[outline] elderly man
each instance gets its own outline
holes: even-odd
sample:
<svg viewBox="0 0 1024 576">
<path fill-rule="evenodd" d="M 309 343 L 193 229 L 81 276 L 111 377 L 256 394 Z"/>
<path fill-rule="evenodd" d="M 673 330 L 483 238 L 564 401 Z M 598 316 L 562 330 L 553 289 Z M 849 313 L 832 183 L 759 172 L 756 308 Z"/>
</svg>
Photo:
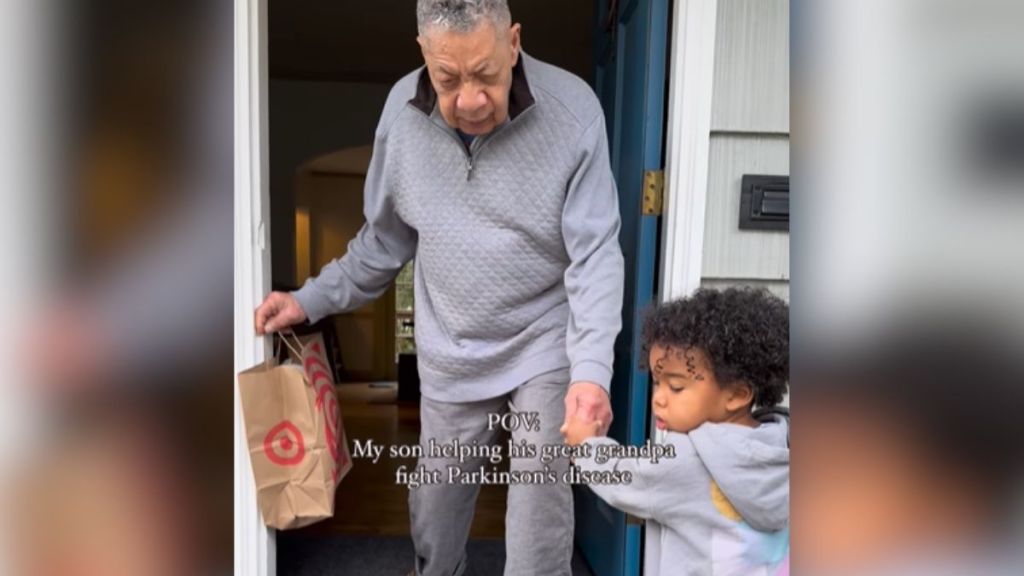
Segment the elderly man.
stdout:
<svg viewBox="0 0 1024 576">
<path fill-rule="evenodd" d="M 500 431 L 488 429 L 488 415 L 511 411 L 537 413 L 540 429 L 512 431 L 516 445 L 562 444 L 559 428 L 573 413 L 602 423 L 604 430 L 611 421 L 609 397 L 614 341 L 620 328 L 623 275 L 616 190 L 610 168 L 602 109 L 592 90 L 577 77 L 523 54 L 520 47 L 520 24 L 513 25 L 506 0 L 418 0 L 419 42 L 426 65 L 401 79 L 391 91 L 379 123 L 365 186 L 365 224 L 343 257 L 332 262 L 294 294 L 271 293 L 256 311 L 256 331 L 261 334 L 359 307 L 384 293 L 403 265 L 415 256 L 416 339 L 422 384 L 421 443 L 492 444 Z M 537 471 L 558 482 L 510 484 L 506 520 L 506 575 L 569 575 L 574 526 L 571 487 L 561 481 L 567 461 L 541 462 L 539 458 L 514 458 L 510 463 L 512 472 Z M 479 485 L 446 483 L 411 489 L 409 501 L 417 575 L 454 576 L 466 570 L 465 550 Z M 429 470 L 440 469 L 447 480 L 450 465 L 471 472 L 492 468 L 488 461 L 424 458 L 419 464 Z"/>
</svg>

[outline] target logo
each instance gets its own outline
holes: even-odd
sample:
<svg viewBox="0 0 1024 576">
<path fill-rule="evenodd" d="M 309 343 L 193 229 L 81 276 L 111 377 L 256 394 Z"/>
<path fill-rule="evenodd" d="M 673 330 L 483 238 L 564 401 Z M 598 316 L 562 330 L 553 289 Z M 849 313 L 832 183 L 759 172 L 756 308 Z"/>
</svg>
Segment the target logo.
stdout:
<svg viewBox="0 0 1024 576">
<path fill-rule="evenodd" d="M 340 417 L 340 413 L 336 397 L 333 392 L 333 381 L 330 375 L 328 367 L 316 356 L 311 356 L 305 359 L 304 367 L 310 376 L 310 382 L 317 394 L 316 401 L 316 407 L 325 417 L 324 425 L 325 437 L 332 458 L 337 462 L 339 455 L 339 443 L 338 432 Z M 320 354 L 320 349 L 317 344 L 311 347 L 313 353 Z"/>
<path fill-rule="evenodd" d="M 331 393 L 327 398 L 327 402 L 325 410 L 325 436 L 332 456 L 334 460 L 338 460 L 338 425 L 340 418 L 339 407 L 335 396 Z"/>
<path fill-rule="evenodd" d="M 305 454 L 305 448 L 302 433 L 292 422 L 285 420 L 274 427 L 268 432 L 264 440 L 264 451 L 266 455 L 273 463 L 283 466 L 292 466 L 301 462 Z"/>
<path fill-rule="evenodd" d="M 315 408 L 323 416 L 323 429 L 328 451 L 334 462 L 333 478 L 336 484 L 340 476 L 341 470 L 350 464 L 344 433 L 341 423 L 341 417 L 340 408 L 334 392 L 334 384 L 330 369 L 326 364 L 322 356 L 323 352 L 319 342 L 316 342 L 303 351 L 303 364 L 307 377 L 307 382 L 315 392 Z"/>
</svg>

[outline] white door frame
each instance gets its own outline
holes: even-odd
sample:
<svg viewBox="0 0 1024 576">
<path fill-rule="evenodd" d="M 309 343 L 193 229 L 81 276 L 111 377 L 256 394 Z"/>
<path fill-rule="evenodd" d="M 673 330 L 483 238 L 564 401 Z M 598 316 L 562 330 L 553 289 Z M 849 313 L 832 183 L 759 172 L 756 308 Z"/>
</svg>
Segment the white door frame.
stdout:
<svg viewBox="0 0 1024 576">
<path fill-rule="evenodd" d="M 672 18 L 668 116 L 666 120 L 666 153 L 662 248 L 659 298 L 663 302 L 691 294 L 701 285 L 710 142 L 718 0 L 677 0 Z M 663 434 L 655 428 L 652 414 L 649 426 L 653 440 L 663 441 Z M 651 538 L 649 527 L 645 527 L 645 538 Z M 647 557 L 642 560 L 647 569 Z"/>
<path fill-rule="evenodd" d="M 234 0 L 234 317 L 234 369 L 236 374 L 264 360 L 268 351 L 265 339 L 254 334 L 253 311 L 271 287 L 269 227 L 267 76 L 267 0 Z M 263 524 L 256 502 L 256 492 L 240 408 L 237 377 L 234 381 L 234 575 L 239 576 L 276 576 L 275 534 Z"/>
<path fill-rule="evenodd" d="M 672 27 L 669 102 L 666 151 L 665 206 L 663 226 L 660 295 L 662 301 L 689 295 L 700 286 L 702 266 L 710 143 L 718 0 L 678 0 L 675 4 Z"/>
</svg>

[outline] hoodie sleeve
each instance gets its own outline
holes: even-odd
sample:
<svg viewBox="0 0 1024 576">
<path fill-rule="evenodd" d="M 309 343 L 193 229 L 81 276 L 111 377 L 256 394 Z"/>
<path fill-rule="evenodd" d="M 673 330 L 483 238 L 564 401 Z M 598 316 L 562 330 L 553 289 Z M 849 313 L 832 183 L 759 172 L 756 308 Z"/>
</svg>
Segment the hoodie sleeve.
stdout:
<svg viewBox="0 0 1024 576">
<path fill-rule="evenodd" d="M 370 302 L 384 293 L 403 266 L 413 257 L 417 243 L 417 233 L 398 216 L 385 174 L 387 149 L 385 136 L 377 135 L 364 187 L 364 214 L 366 221 L 356 237 L 349 245 L 345 255 L 326 264 L 318 276 L 308 279 L 303 287 L 293 293 L 306 314 L 310 324 L 328 315 L 352 310 Z"/>
<path fill-rule="evenodd" d="M 589 381 L 609 389 L 612 373 L 614 342 L 620 329 L 624 279 L 624 261 L 618 239 L 620 224 L 617 192 L 610 166 L 603 114 L 599 113 L 580 138 L 581 161 L 569 185 L 564 206 L 562 224 L 565 246 L 570 262 L 564 276 L 570 311 L 567 333 L 567 352 L 571 365 L 571 382 Z"/>
<path fill-rule="evenodd" d="M 706 423 L 691 432 L 688 436 L 700 461 L 745 522 L 757 531 L 770 532 L 782 530 L 789 523 L 789 466 L 788 421 L 780 416 L 754 429 L 727 424 Z"/>
<path fill-rule="evenodd" d="M 637 517 L 651 520 L 654 516 L 650 486 L 655 477 L 660 473 L 659 466 L 642 459 L 611 459 L 599 464 L 593 454 L 588 458 L 578 458 L 574 461 L 581 471 L 592 472 L 629 472 L 632 478 L 631 482 L 627 484 L 588 484 L 589 488 L 610 506 Z M 620 445 L 616 440 L 606 437 L 594 437 L 584 441 L 596 451 L 598 445 Z"/>
</svg>

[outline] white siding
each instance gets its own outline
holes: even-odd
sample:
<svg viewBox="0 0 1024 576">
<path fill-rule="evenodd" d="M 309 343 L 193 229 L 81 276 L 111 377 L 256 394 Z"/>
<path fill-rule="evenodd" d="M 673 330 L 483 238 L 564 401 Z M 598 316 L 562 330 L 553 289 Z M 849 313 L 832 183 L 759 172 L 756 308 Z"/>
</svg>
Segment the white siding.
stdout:
<svg viewBox="0 0 1024 576">
<path fill-rule="evenodd" d="M 712 112 L 712 131 L 721 131 L 789 133 L 789 83 L 790 79 L 789 42 L 789 16 L 790 4 L 788 0 L 720 0 L 716 39 L 716 59 L 714 71 L 714 100 Z"/>
<path fill-rule="evenodd" d="M 788 302 L 789 300 L 789 285 L 787 281 L 770 281 L 751 279 L 718 280 L 714 279 L 703 279 L 700 286 L 705 288 L 722 289 L 739 286 L 749 286 L 766 289 L 773 294 Z"/>
<path fill-rule="evenodd" d="M 789 175 L 789 144 L 786 136 L 730 135 L 714 135 L 711 140 L 702 273 L 703 278 L 744 278 L 778 280 L 789 280 L 789 234 L 785 232 L 740 230 L 738 226 L 742 175 L 750 174 Z"/>
<path fill-rule="evenodd" d="M 703 286 L 721 287 L 742 284 L 762 285 L 788 300 L 789 262 L 789 232 L 740 230 L 738 226 L 742 176 L 746 174 L 789 175 L 789 0 L 719 0 L 716 30 L 714 76 L 704 238 L 701 272 Z"/>
</svg>

